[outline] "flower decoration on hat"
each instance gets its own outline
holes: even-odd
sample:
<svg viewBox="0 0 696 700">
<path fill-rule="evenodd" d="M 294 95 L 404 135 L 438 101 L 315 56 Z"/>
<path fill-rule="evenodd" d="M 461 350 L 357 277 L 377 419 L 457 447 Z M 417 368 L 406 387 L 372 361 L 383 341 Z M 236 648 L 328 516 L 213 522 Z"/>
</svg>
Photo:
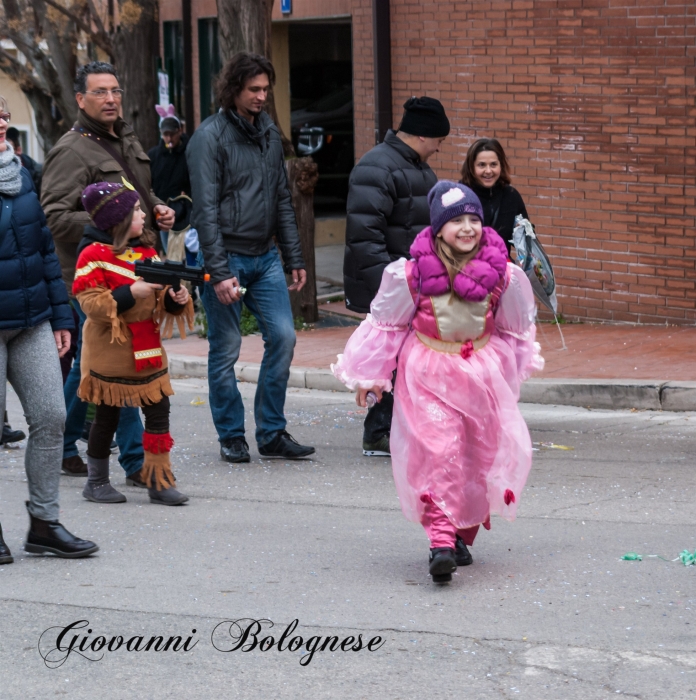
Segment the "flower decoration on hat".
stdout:
<svg viewBox="0 0 696 700">
<path fill-rule="evenodd" d="M 451 205 L 465 198 L 465 193 L 461 189 L 457 188 L 452 188 L 442 195 L 441 199 L 442 205 L 446 207 Z"/>
</svg>

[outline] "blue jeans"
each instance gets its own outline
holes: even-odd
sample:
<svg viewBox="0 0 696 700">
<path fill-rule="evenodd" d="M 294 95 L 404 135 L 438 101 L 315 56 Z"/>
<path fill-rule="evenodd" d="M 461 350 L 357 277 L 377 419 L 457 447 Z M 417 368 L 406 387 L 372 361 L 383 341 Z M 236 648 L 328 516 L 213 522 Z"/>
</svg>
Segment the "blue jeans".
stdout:
<svg viewBox="0 0 696 700">
<path fill-rule="evenodd" d="M 284 405 L 289 374 L 296 338 L 286 281 L 276 247 L 262 256 L 228 255 L 229 270 L 247 290 L 243 302 L 257 320 L 264 342 L 264 355 L 260 370 L 254 404 L 257 444 L 263 447 L 286 427 Z M 221 442 L 234 438 L 244 437 L 244 407 L 237 385 L 234 367 L 239 356 L 241 344 L 240 322 L 241 301 L 227 306 L 218 300 L 212 284 L 205 284 L 202 299 L 207 316 L 209 348 L 208 365 L 209 397 L 213 421 Z M 198 262 L 203 265 L 203 257 L 199 254 Z"/>
<path fill-rule="evenodd" d="M 71 302 L 80 319 L 78 338 L 77 351 L 73 364 L 64 386 L 64 392 L 67 415 L 64 437 L 63 459 L 78 455 L 76 442 L 81 437 L 87 411 L 88 403 L 82 401 L 77 395 L 81 374 L 80 364 L 82 344 L 82 331 L 86 317 L 77 300 L 72 298 Z M 138 408 L 127 407 L 122 409 L 116 435 L 116 441 L 119 447 L 119 461 L 128 476 L 141 469 L 143 461 L 142 435 L 143 427 Z"/>
</svg>

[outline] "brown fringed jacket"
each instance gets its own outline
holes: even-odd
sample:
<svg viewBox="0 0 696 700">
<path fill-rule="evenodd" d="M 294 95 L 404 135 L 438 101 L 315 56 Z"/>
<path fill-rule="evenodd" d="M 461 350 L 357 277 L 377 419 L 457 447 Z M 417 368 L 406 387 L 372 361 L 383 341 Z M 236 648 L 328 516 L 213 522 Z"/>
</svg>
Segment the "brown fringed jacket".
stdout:
<svg viewBox="0 0 696 700">
<path fill-rule="evenodd" d="M 165 396 L 173 396 L 168 370 L 167 356 L 160 339 L 171 337 L 175 319 L 183 339 L 186 325 L 192 330 L 194 314 L 191 298 L 181 307 L 168 294 L 169 286 L 145 299 L 134 299 L 129 288 L 138 278 L 134 272 L 135 260 L 156 257 L 156 251 L 150 247 L 135 246 L 118 255 L 114 253 L 112 246 L 101 243 L 93 243 L 82 250 L 78 259 L 73 291 L 87 317 L 83 330 L 83 343 L 81 365 L 81 382 L 77 393 L 81 400 L 115 406 L 139 406 L 157 403 Z"/>
</svg>

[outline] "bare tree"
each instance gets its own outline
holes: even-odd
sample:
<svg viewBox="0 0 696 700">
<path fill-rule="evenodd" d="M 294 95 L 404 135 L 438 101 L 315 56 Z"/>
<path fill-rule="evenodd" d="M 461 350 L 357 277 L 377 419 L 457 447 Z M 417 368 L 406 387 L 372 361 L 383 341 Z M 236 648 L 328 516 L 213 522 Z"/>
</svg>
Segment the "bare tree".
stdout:
<svg viewBox="0 0 696 700">
<path fill-rule="evenodd" d="M 17 50 L 17 56 L 0 47 L 0 69 L 16 82 L 27 97 L 34 111 L 37 128 L 46 153 L 70 127 L 78 114 L 73 92 L 73 82 L 78 63 L 100 58 L 112 61 L 120 72 L 125 91 L 124 104 L 124 118 L 134 126 L 144 146 L 153 145 L 157 140 L 157 123 L 153 106 L 157 93 L 155 62 L 158 44 L 158 0 L 118 0 L 120 23 L 116 25 L 109 13 L 109 4 L 104 2 L 104 11 L 100 13 L 92 0 L 0 0 L 3 12 L 0 18 L 0 34 L 12 40 Z"/>
</svg>

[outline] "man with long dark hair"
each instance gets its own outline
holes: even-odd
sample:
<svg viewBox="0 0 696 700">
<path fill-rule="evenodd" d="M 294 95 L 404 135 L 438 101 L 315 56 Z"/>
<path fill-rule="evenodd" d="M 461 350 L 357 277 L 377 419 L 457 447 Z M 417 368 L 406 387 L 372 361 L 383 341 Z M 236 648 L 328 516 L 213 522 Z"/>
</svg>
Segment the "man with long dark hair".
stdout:
<svg viewBox="0 0 696 700">
<path fill-rule="evenodd" d="M 240 319 L 242 301 L 258 321 L 265 347 L 255 400 L 256 439 L 261 457 L 301 458 L 314 453 L 314 447 L 299 445 L 285 430 L 284 402 L 295 343 L 295 332 L 283 268 L 294 279 L 290 289 L 300 290 L 306 282 L 305 265 L 288 185 L 280 132 L 264 109 L 275 75 L 273 66 L 264 56 L 243 52 L 234 56 L 223 69 L 217 86 L 221 111 L 205 120 L 191 139 L 187 154 L 193 201 L 192 225 L 198 230 L 200 243 L 199 262 L 204 263 L 211 277 L 201 297 L 207 315 L 209 347 L 208 371 L 211 411 L 221 445 L 221 457 L 228 462 L 249 462 L 250 456 L 244 429 L 244 406 L 237 386 L 234 368 L 241 346 Z M 281 249 L 282 263 L 274 241 Z"/>
</svg>

